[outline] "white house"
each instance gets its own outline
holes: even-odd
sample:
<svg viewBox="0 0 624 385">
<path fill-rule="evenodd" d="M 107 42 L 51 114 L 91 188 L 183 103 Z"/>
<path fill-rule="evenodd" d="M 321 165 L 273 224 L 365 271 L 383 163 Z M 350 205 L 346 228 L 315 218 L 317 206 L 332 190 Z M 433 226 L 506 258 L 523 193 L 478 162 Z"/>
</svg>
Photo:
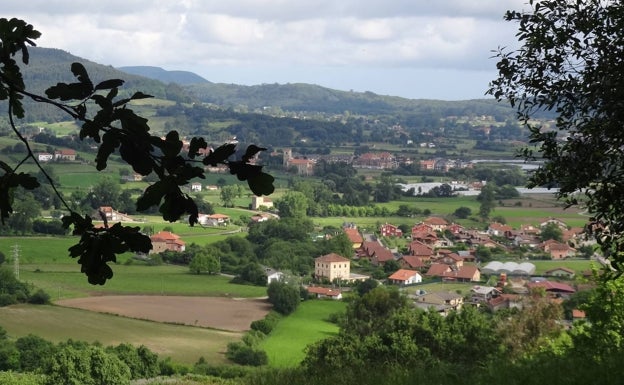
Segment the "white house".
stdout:
<svg viewBox="0 0 624 385">
<path fill-rule="evenodd" d="M 54 157 L 54 155 L 49 153 L 38 153 L 38 161 L 43 162 L 47 162 L 51 161 Z"/>
<path fill-rule="evenodd" d="M 400 269 L 388 277 L 391 283 L 403 286 L 409 285 L 422 282 L 422 276 L 416 271 L 405 269 Z"/>
<path fill-rule="evenodd" d="M 265 273 L 267 277 L 267 284 L 271 284 L 270 283 L 275 281 L 276 282 L 282 281 L 284 278 L 284 274 L 281 272 L 271 268 L 267 267 L 265 267 Z"/>
</svg>

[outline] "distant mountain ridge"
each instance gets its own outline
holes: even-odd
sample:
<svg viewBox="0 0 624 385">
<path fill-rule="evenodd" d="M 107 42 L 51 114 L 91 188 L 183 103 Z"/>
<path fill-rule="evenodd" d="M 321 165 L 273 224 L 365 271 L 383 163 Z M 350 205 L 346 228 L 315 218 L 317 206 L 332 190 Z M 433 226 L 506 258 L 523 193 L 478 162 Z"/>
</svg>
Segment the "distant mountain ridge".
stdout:
<svg viewBox="0 0 624 385">
<path fill-rule="evenodd" d="M 121 67 L 117 67 L 117 69 L 127 73 L 133 74 L 160 81 L 164 83 L 175 83 L 181 85 L 199 84 L 212 83 L 204 78 L 190 71 L 170 70 L 166 70 L 160 67 L 152 66 L 123 66 Z"/>
<path fill-rule="evenodd" d="M 40 92 L 60 81 L 65 82 L 75 82 L 70 70 L 71 62 L 80 62 L 84 64 L 93 81 L 118 78 L 126 81 L 121 92 L 141 91 L 159 98 L 177 101 L 192 101 L 212 104 L 226 108 L 235 108 L 246 107 L 248 111 L 271 109 L 296 112 L 315 112 L 327 114 L 342 114 L 346 112 L 371 116 L 379 116 L 384 115 L 401 117 L 407 122 L 426 119 L 434 120 L 449 116 L 490 115 L 501 121 L 515 118 L 513 109 L 492 99 L 480 99 L 460 101 L 452 101 L 417 99 L 410 99 L 394 96 L 379 95 L 372 92 L 356 92 L 335 90 L 317 85 L 300 83 L 276 84 L 265 84 L 250 86 L 232 84 L 214 83 L 196 74 L 186 71 L 169 71 L 153 66 L 130 66 L 115 68 L 109 65 L 102 65 L 58 49 L 32 47 L 30 64 L 24 68 L 24 78 L 29 89 Z"/>
</svg>

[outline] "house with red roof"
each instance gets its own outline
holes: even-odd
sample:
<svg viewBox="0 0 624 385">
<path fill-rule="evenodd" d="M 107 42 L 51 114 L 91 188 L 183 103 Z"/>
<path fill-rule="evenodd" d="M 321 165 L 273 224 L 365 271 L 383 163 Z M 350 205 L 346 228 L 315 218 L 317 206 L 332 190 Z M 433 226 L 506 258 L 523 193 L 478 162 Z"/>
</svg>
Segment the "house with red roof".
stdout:
<svg viewBox="0 0 624 385">
<path fill-rule="evenodd" d="M 450 269 L 450 271 L 443 272 L 441 276 L 444 280 L 448 281 L 473 282 L 479 282 L 481 279 L 480 270 L 476 266 L 472 265 L 465 265 L 455 269 Z"/>
<path fill-rule="evenodd" d="M 76 151 L 72 149 L 63 149 L 55 151 L 54 155 L 54 159 L 56 160 L 60 160 L 75 161 L 76 159 Z"/>
<path fill-rule="evenodd" d="M 556 260 L 562 259 L 574 256 L 577 250 L 564 243 L 553 240 L 547 240 L 540 245 L 540 248 L 551 256 L 551 259 Z"/>
<path fill-rule="evenodd" d="M 386 223 L 382 225 L 381 224 L 380 231 L 381 236 L 386 237 L 402 237 L 403 235 L 402 230 L 398 228 L 399 227 L 391 224 Z"/>
<path fill-rule="evenodd" d="M 308 294 L 320 299 L 324 298 L 328 298 L 336 300 L 342 299 L 342 294 L 341 290 L 323 287 L 317 286 L 310 286 L 306 288 Z"/>
<path fill-rule="evenodd" d="M 508 238 L 512 237 L 513 233 L 513 229 L 511 226 L 503 224 L 496 222 L 494 222 L 488 225 L 487 233 L 491 236 L 505 237 Z"/>
<path fill-rule="evenodd" d="M 564 283 L 545 280 L 543 281 L 535 282 L 531 282 L 527 283 L 527 287 L 530 289 L 540 288 L 545 290 L 549 294 L 554 296 L 569 295 L 575 293 L 576 291 L 573 287 Z"/>
<path fill-rule="evenodd" d="M 417 241 L 412 241 L 408 246 L 409 255 L 420 257 L 424 260 L 430 260 L 434 254 L 433 248 L 421 242 Z"/>
<path fill-rule="evenodd" d="M 181 240 L 179 236 L 175 234 L 168 231 L 161 231 L 149 237 L 152 243 L 152 249 L 149 254 L 155 253 L 159 253 L 165 251 L 170 251 L 181 252 L 185 250 L 185 242 Z"/>
<path fill-rule="evenodd" d="M 426 268 L 426 264 L 423 259 L 417 256 L 403 255 L 397 260 L 402 268 L 407 269 L 418 270 L 422 270 Z"/>
<path fill-rule="evenodd" d="M 363 242 L 364 241 L 362 236 L 357 228 L 347 227 L 349 228 L 344 228 L 343 230 L 351 242 L 354 249 L 357 249 L 361 247 Z"/>
<path fill-rule="evenodd" d="M 426 276 L 431 277 L 441 277 L 445 274 L 449 272 L 451 272 L 451 268 L 449 265 L 438 263 L 434 263 L 429 266 L 429 268 L 425 274 Z"/>
<path fill-rule="evenodd" d="M 230 217 L 226 215 L 222 214 L 199 214 L 198 219 L 198 223 L 205 226 L 225 226 L 229 223 Z"/>
<path fill-rule="evenodd" d="M 434 246 L 438 241 L 438 237 L 435 232 L 412 232 L 411 239 L 414 241 L 418 241 L 430 246 Z"/>
<path fill-rule="evenodd" d="M 422 221 L 424 222 L 423 223 L 430 226 L 436 231 L 444 231 L 447 227 L 449 224 L 446 220 L 440 217 L 431 216 Z"/>
<path fill-rule="evenodd" d="M 364 241 L 361 247 L 357 253 L 358 257 L 370 260 L 374 266 L 378 266 L 382 265 L 391 260 L 394 260 L 395 258 L 392 252 L 377 241 Z"/>
<path fill-rule="evenodd" d="M 442 263 L 459 268 L 463 266 L 465 260 L 456 253 L 451 252 L 445 254 L 441 257 L 437 259 L 437 263 Z"/>
<path fill-rule="evenodd" d="M 422 277 L 418 271 L 404 269 L 400 269 L 388 277 L 390 283 L 396 285 L 405 286 L 413 284 L 422 282 Z"/>
<path fill-rule="evenodd" d="M 419 223 L 419 224 L 414 225 L 411 230 L 411 234 L 418 233 L 434 233 L 435 235 L 435 231 L 433 227 L 429 225 L 423 223 Z"/>
</svg>

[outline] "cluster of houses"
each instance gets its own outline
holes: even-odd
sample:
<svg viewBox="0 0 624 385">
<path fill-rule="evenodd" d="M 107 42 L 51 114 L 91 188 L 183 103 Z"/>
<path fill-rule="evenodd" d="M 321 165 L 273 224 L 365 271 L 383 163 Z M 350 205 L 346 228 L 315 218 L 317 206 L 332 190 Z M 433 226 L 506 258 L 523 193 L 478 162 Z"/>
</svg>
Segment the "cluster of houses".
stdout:
<svg viewBox="0 0 624 385">
<path fill-rule="evenodd" d="M 343 230 L 353 244 L 354 259 L 366 259 L 374 266 L 382 266 L 390 261 L 397 261 L 400 268 L 389 275 L 386 282 L 400 286 L 419 284 L 426 278 L 450 282 L 474 282 L 469 296 L 448 292 L 418 292 L 411 295 L 416 306 L 439 311 L 445 313 L 454 309 L 460 309 L 468 300 L 469 305 L 486 306 L 495 311 L 502 308 L 523 307 L 523 297 L 534 288 L 541 288 L 555 301 L 575 293 L 575 289 L 566 283 L 548 280 L 543 277 L 534 277 L 535 266 L 529 262 L 519 263 L 494 261 L 481 268 L 475 262 L 474 250 L 476 246 L 507 248 L 495 240 L 503 238 L 512 241 L 519 239 L 527 239 L 528 234 L 538 237 L 540 228 L 552 223 L 561 226 L 566 242 L 558 242 L 553 240 L 535 241 L 535 247 L 550 255 L 551 259 L 556 260 L 573 256 L 576 250 L 568 243 L 580 242 L 582 230 L 568 228 L 564 223 L 556 219 L 548 219 L 536 226 L 526 225 L 516 232 L 511 227 L 493 222 L 486 231 L 469 230 L 438 217 L 430 217 L 412 227 L 407 253 L 403 255 L 385 247 L 374 237 L 363 234 L 353 225 L 345 226 Z M 314 275 L 317 280 L 333 282 L 351 282 L 370 278 L 350 271 L 351 260 L 335 254 L 328 254 L 315 259 Z M 342 295 L 340 289 L 313 286 L 308 289 L 309 293 L 318 297 L 340 299 Z M 557 279 L 574 279 L 575 271 L 564 267 L 554 267 L 543 275 Z M 381 226 L 380 233 L 383 237 L 404 237 L 403 232 L 396 226 L 386 223 Z M 495 286 L 482 285 L 481 273 L 491 277 L 498 277 Z M 449 249 L 456 241 L 469 245 L 468 250 L 454 252 Z M 452 241 L 442 235 L 447 231 L 455 235 Z"/>
</svg>

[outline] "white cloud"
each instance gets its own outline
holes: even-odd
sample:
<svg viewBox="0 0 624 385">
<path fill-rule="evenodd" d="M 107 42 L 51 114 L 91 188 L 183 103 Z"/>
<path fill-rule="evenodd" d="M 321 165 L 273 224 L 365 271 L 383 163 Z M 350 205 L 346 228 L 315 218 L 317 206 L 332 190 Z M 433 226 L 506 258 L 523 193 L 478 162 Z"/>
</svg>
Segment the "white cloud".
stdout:
<svg viewBox="0 0 624 385">
<path fill-rule="evenodd" d="M 525 0 L 256 0 L 190 0 L 178 1 L 156 0 L 118 0 L 79 2 L 68 0 L 3 0 L 4 17 L 20 17 L 33 24 L 43 35 L 37 45 L 64 49 L 81 57 L 111 65 L 156 65 L 171 69 L 193 70 L 214 81 L 210 74 L 219 72 L 217 66 L 227 66 L 231 69 L 266 68 L 274 67 L 283 73 L 283 68 L 335 68 L 347 71 L 351 68 L 373 68 L 378 77 L 386 67 L 388 79 L 393 79 L 396 68 L 450 70 L 494 70 L 490 51 L 498 46 L 512 44 L 515 26 L 503 21 L 503 14 L 508 9 L 522 9 Z M 276 80 L 284 75 L 275 72 Z"/>
</svg>

